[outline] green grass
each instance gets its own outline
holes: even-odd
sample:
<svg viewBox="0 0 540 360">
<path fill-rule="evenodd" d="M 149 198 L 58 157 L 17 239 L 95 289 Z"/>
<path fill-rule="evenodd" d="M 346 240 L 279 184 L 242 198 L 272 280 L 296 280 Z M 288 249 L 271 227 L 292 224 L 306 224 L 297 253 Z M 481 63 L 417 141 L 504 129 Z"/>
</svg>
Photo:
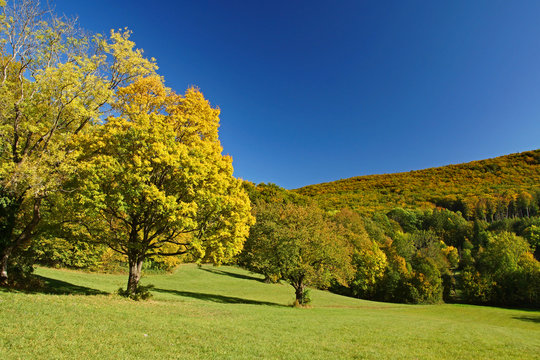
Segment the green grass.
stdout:
<svg viewBox="0 0 540 360">
<path fill-rule="evenodd" d="M 153 300 L 137 303 L 112 294 L 128 280 L 126 275 L 109 275 L 40 268 L 36 272 L 48 283 L 49 290 L 31 294 L 27 293 L 0 291 L 0 359 L 129 359 L 133 358 L 160 359 L 340 359 L 540 359 L 540 312 L 464 305 L 408 305 L 379 303 L 354 299 L 314 290 L 312 308 L 306 309 L 292 308 L 293 290 L 289 285 L 264 284 L 259 277 L 233 267 L 220 267 L 183 265 L 173 275 L 151 275 L 143 279 L 144 284 L 155 284 Z"/>
</svg>

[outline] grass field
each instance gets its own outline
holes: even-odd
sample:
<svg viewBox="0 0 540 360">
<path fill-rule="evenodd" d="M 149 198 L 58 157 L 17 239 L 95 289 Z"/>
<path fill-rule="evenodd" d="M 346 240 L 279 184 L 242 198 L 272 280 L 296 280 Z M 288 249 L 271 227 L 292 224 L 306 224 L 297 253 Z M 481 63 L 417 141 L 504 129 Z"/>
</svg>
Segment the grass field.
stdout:
<svg viewBox="0 0 540 360">
<path fill-rule="evenodd" d="M 142 283 L 155 285 L 153 300 L 136 303 L 113 294 L 127 281 L 127 275 L 109 275 L 40 268 L 36 272 L 48 285 L 48 290 L 37 293 L 28 293 L 0 291 L 0 359 L 129 359 L 134 358 L 157 359 L 368 359 L 540 359 L 540 312 L 464 305 L 411 305 L 379 303 L 354 299 L 314 290 L 312 308 L 306 309 L 289 307 L 294 298 L 292 287 L 278 284 L 265 284 L 256 276 L 237 268 L 183 265 L 172 275 L 154 275 L 143 278 Z"/>
</svg>

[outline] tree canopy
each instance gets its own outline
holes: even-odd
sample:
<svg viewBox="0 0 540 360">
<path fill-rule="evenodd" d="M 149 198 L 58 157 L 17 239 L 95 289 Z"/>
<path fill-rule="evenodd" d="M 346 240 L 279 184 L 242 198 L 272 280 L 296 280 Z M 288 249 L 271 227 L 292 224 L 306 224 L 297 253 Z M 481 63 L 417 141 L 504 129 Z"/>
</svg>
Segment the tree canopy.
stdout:
<svg viewBox="0 0 540 360">
<path fill-rule="evenodd" d="M 234 178 L 231 157 L 221 155 L 222 149 L 218 138 L 219 110 L 213 108 L 197 89 L 191 88 L 181 97 L 165 86 L 161 78 L 155 74 L 138 78 L 127 86 L 118 88 L 112 106 L 115 115 L 107 118 L 105 122 L 77 139 L 80 148 L 78 182 L 76 200 L 83 215 L 79 222 L 93 239 L 105 243 L 114 250 L 128 257 L 130 268 L 128 292 L 131 296 L 136 290 L 143 262 L 147 257 L 185 254 L 189 252 L 196 257 L 217 263 L 229 259 L 240 251 L 252 220 L 249 199 L 241 186 L 241 181 Z"/>
<path fill-rule="evenodd" d="M 314 286 L 327 289 L 333 282 L 347 284 L 353 272 L 351 261 L 351 248 L 342 235 L 335 223 L 329 221 L 321 210 L 314 206 L 304 206 L 292 204 L 258 202 L 255 208 L 255 214 L 257 221 L 246 244 L 246 262 L 252 264 L 254 269 L 277 279 L 283 279 L 293 286 L 295 292 L 296 302 L 300 305 L 306 305 L 309 301 L 306 290 L 306 286 Z"/>
</svg>

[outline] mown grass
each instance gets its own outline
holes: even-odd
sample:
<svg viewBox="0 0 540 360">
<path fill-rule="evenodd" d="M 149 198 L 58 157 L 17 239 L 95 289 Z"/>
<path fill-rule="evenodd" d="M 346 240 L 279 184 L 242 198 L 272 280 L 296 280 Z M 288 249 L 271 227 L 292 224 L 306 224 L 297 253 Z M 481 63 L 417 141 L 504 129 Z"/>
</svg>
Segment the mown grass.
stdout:
<svg viewBox="0 0 540 360">
<path fill-rule="evenodd" d="M 110 275 L 41 268 L 36 271 L 48 285 L 47 291 L 29 293 L 0 291 L 0 359 L 129 359 L 133 358 L 192 359 L 406 359 L 538 359 L 540 355 L 540 312 L 464 305 L 411 305 L 379 303 L 348 298 L 326 292 L 312 290 L 312 308 L 302 309 L 290 307 L 294 296 L 290 285 L 266 284 L 257 276 L 233 267 L 220 267 L 183 265 L 172 275 L 152 275 L 144 278 L 142 283 L 155 285 L 153 300 L 143 302 L 130 301 L 113 294 L 127 280 L 125 275 Z"/>
</svg>

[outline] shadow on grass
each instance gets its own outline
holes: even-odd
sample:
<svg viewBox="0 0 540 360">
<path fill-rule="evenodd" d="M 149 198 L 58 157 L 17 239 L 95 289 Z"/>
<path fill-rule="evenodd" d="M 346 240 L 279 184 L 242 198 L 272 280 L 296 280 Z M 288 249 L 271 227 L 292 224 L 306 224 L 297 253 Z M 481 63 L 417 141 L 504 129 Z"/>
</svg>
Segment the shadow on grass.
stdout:
<svg viewBox="0 0 540 360">
<path fill-rule="evenodd" d="M 221 295 L 213 294 L 200 293 L 194 292 L 173 290 L 167 289 L 154 288 L 152 291 L 172 294 L 185 297 L 189 297 L 197 299 L 219 303 L 234 304 L 247 304 L 256 305 L 279 306 L 281 307 L 286 305 L 276 303 L 263 301 L 245 299 L 241 298 Z"/>
<path fill-rule="evenodd" d="M 538 323 L 540 323 L 540 316 L 516 316 L 512 318 L 523 321 Z"/>
<path fill-rule="evenodd" d="M 22 290 L 23 292 L 32 293 L 52 294 L 59 295 L 105 295 L 109 293 L 95 289 L 77 285 L 73 284 L 63 281 L 55 279 L 45 277 L 37 275 L 33 275 L 44 285 L 40 287 Z"/>
<path fill-rule="evenodd" d="M 256 277 L 247 275 L 239 274 L 223 270 L 217 269 L 215 269 L 201 268 L 201 270 L 215 274 L 229 276 L 235 278 L 249 280 L 254 280 L 260 282 L 264 282 L 264 280 Z"/>
</svg>

